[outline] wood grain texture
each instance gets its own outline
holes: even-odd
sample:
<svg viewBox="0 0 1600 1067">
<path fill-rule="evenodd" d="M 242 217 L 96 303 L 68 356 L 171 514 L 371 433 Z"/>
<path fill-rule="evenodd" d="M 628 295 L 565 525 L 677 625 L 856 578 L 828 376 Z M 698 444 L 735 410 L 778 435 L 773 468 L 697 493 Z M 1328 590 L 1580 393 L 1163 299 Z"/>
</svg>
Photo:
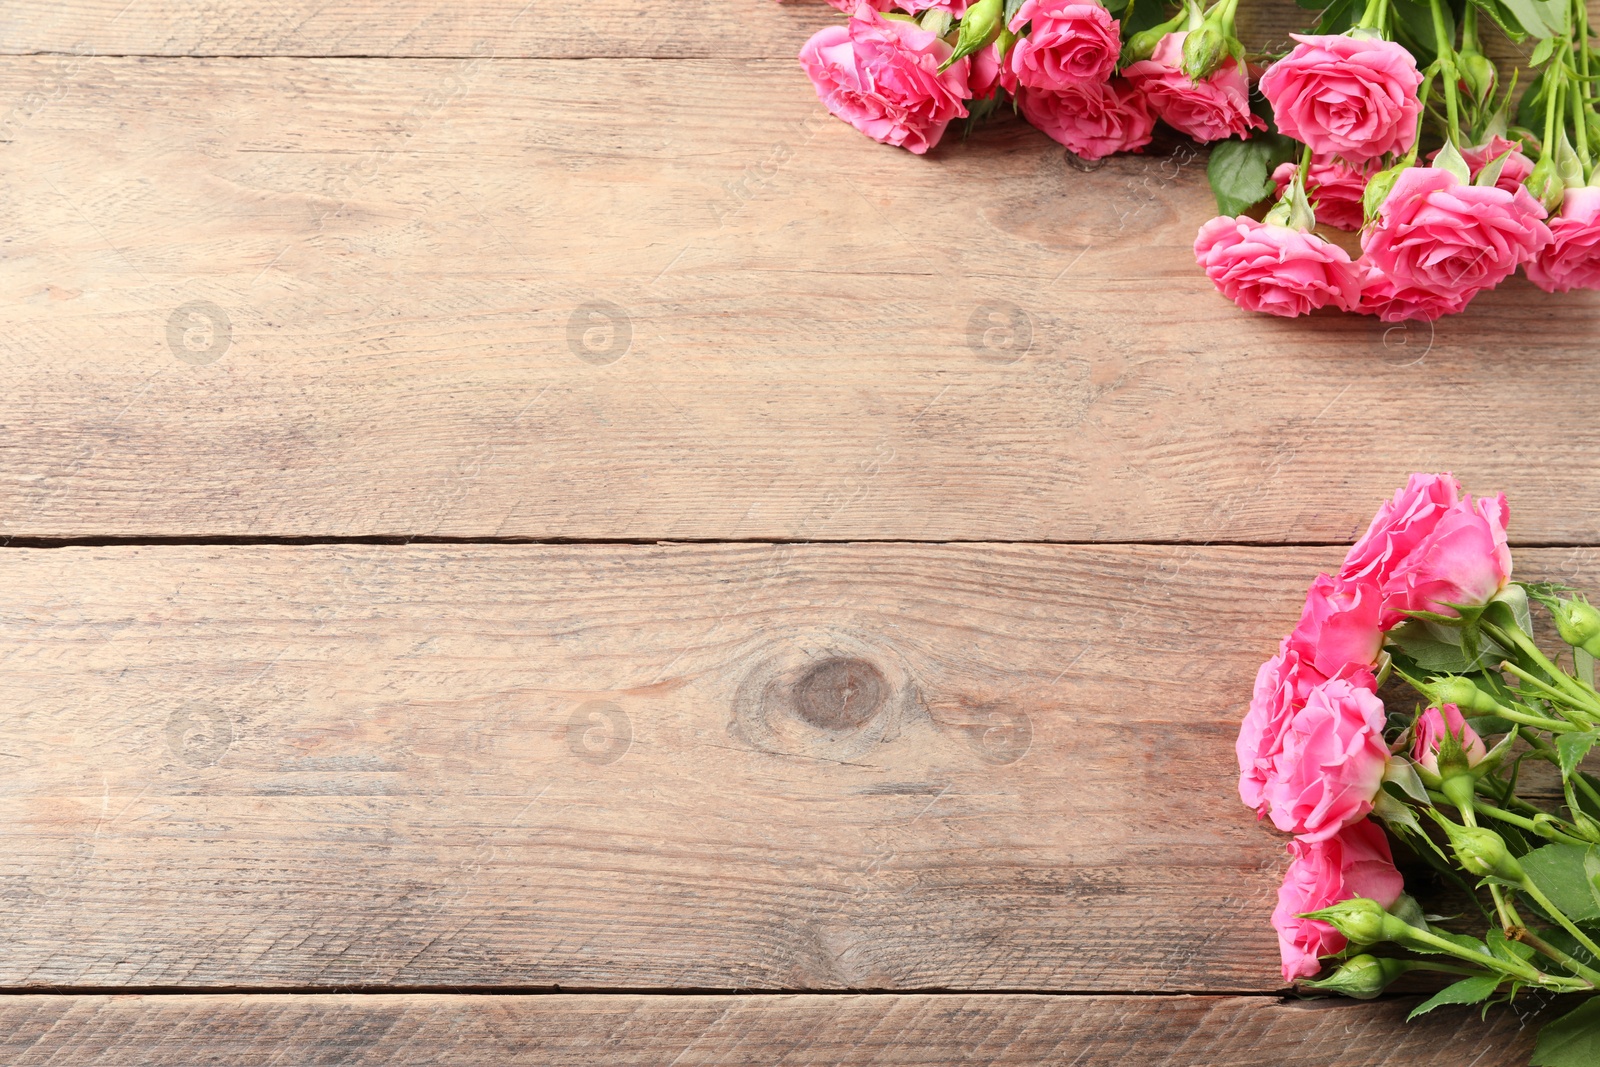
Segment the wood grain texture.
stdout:
<svg viewBox="0 0 1600 1067">
<path fill-rule="evenodd" d="M 64 996 L 0 997 L 0 1054 L 13 1067 L 92 1062 L 103 1067 L 184 1067 L 203 1062 L 248 1067 L 284 1064 L 523 1064 L 558 1067 L 760 1064 L 764 1067 L 1002 1065 L 1067 1067 L 1523 1067 L 1532 1046 L 1531 1031 L 1509 1012 L 1497 1010 L 1481 1023 L 1473 1010 L 1442 1009 L 1409 1026 L 1401 1023 L 1413 1001 L 1280 1003 L 1268 998 L 1152 997 L 1058 997 L 1017 995 L 777 996 L 320 996 L 316 995 Z"/>
<path fill-rule="evenodd" d="M 1593 541 L 1597 293 L 1548 296 L 1514 280 L 1438 326 L 1393 327 L 1333 313 L 1291 323 L 1238 312 L 1196 271 L 1189 245 L 1211 207 L 1200 155 L 1183 146 L 1078 172 L 1039 134 L 1008 120 L 921 158 L 873 144 L 823 113 L 792 60 L 197 60 L 31 57 L 0 60 L 0 131 L 11 163 L 0 176 L 0 428 L 0 537 L 311 536 L 1334 542 L 1350 539 L 1410 469 L 1453 469 L 1475 488 L 1515 490 L 1514 537 L 1529 543 Z"/>
<path fill-rule="evenodd" d="M 1237 803 L 1231 745 L 1256 666 L 1297 614 L 1298 595 L 1330 549 L 813 546 L 190 547 L 15 549 L 0 554 L 8 644 L 0 669 L 0 823 L 7 827 L 0 981 L 5 987 L 488 987 L 1243 992 L 1278 988 L 1276 941 L 1268 925 L 1284 844 Z M 1600 556 L 1588 549 L 1521 552 L 1522 573 L 1592 583 Z"/>
<path fill-rule="evenodd" d="M 540 0 L 475 0 L 470 4 L 443 0 L 340 0 L 334 3 L 286 0 L 267 5 L 241 0 L 141 0 L 133 10 L 125 0 L 13 0 L 0 13 L 0 54 L 58 53 L 63 55 L 460 57 L 492 55 L 505 58 L 792 58 L 814 30 L 844 16 L 817 0 L 782 3 L 765 0 L 719 3 L 714 0 L 595 0 L 574 8 Z M 1250 47 L 1269 50 L 1287 47 L 1289 33 L 1309 27 L 1315 17 L 1290 0 L 1249 0 L 1239 12 L 1240 35 Z M 1490 26 L 1483 33 L 1487 45 L 1498 59 L 1526 55 Z"/>
</svg>

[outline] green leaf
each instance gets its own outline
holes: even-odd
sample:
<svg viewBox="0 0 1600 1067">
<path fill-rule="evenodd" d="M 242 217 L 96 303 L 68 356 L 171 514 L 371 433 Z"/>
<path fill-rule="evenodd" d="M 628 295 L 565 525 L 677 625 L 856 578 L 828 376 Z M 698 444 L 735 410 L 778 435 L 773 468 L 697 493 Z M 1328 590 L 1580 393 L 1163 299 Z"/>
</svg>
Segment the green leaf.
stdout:
<svg viewBox="0 0 1600 1067">
<path fill-rule="evenodd" d="M 1459 642 L 1459 635 L 1440 627 L 1429 627 L 1425 620 L 1415 619 L 1398 626 L 1389 633 L 1388 641 L 1425 673 L 1464 674 L 1482 668 L 1504 654 L 1498 645 L 1486 640 L 1476 658 L 1469 657 Z M 1457 640 L 1445 640 L 1454 635 Z"/>
<path fill-rule="evenodd" d="M 1207 175 L 1221 215 L 1236 216 L 1270 196 L 1276 187 L 1271 178 L 1272 171 L 1280 164 L 1290 158 L 1292 142 L 1283 137 L 1260 136 L 1248 141 L 1231 139 L 1214 144 L 1207 166 Z"/>
<path fill-rule="evenodd" d="M 1010 27 L 1012 19 L 1022 5 L 1023 0 L 1005 0 L 1002 17 L 1002 25 L 1007 28 Z M 1151 6 L 1155 6 L 1152 2 Z"/>
<path fill-rule="evenodd" d="M 1492 928 L 1487 931 L 1486 940 L 1492 953 L 1499 958 L 1509 961 L 1530 961 L 1536 953 L 1532 947 L 1521 942 L 1509 940 L 1501 929 Z"/>
<path fill-rule="evenodd" d="M 1519 859 L 1523 869 L 1554 906 L 1575 923 L 1600 918 L 1600 894 L 1591 878 L 1591 864 L 1594 871 L 1600 871 L 1600 856 L 1592 856 L 1594 848 L 1556 842 L 1540 848 Z"/>
<path fill-rule="evenodd" d="M 1391 9 L 1396 15 L 1407 36 L 1424 51 L 1429 59 L 1437 55 L 1439 50 L 1435 38 L 1431 5 L 1427 3 L 1419 3 L 1414 0 L 1391 0 Z M 1455 39 L 1455 25 L 1454 16 L 1449 4 L 1442 5 L 1447 45 Z"/>
<path fill-rule="evenodd" d="M 1323 9 L 1317 25 L 1313 32 L 1320 35 L 1324 35 L 1341 33 L 1353 26 L 1363 12 L 1365 5 L 1357 0 L 1334 0 Z M 1321 4 L 1311 4 L 1312 7 L 1321 7 Z"/>
<path fill-rule="evenodd" d="M 1600 739 L 1600 731 L 1590 731 L 1562 734 L 1556 739 L 1556 743 L 1562 776 L 1564 780 L 1570 779 L 1576 767 Z"/>
<path fill-rule="evenodd" d="M 1540 38 L 1567 35 L 1570 25 L 1570 6 L 1566 0 L 1501 0 L 1502 5 L 1515 17 L 1516 21 L 1527 34 Z"/>
<path fill-rule="evenodd" d="M 1471 0 L 1478 8 L 1489 16 L 1512 41 L 1520 43 L 1528 35 L 1523 32 L 1517 20 L 1499 0 Z"/>
<path fill-rule="evenodd" d="M 1488 999 L 1495 991 L 1501 980 L 1500 975 L 1487 975 L 1467 978 L 1450 985 L 1414 1009 L 1408 1017 L 1409 1021 L 1440 1006 L 1455 1004 L 1476 1004 Z"/>
<path fill-rule="evenodd" d="M 1529 1067 L 1591 1067 L 1600 1062 L 1600 998 L 1592 998 L 1573 1011 L 1542 1026 Z"/>
<path fill-rule="evenodd" d="M 1555 37 L 1547 37 L 1538 42 L 1528 60 L 1529 66 L 1539 66 L 1548 60 L 1554 52 L 1556 41 Z"/>
</svg>

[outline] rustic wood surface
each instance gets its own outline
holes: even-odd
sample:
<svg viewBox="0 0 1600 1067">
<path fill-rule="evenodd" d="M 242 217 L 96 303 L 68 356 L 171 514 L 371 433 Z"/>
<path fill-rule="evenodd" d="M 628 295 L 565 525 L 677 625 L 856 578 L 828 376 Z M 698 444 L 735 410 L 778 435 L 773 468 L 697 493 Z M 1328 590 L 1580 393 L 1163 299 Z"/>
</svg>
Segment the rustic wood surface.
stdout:
<svg viewBox="0 0 1600 1067">
<path fill-rule="evenodd" d="M 1231 742 L 1256 664 L 1295 616 L 1301 591 L 1410 469 L 1454 469 L 1473 488 L 1511 491 L 1520 572 L 1583 584 L 1600 576 L 1593 482 L 1600 296 L 1548 297 L 1518 279 L 1433 328 L 1322 314 L 1290 324 L 1237 312 L 1196 272 L 1188 246 L 1211 209 L 1202 152 L 1178 140 L 1088 168 L 1016 120 L 999 120 L 920 159 L 872 144 L 823 113 L 792 56 L 836 12 L 818 3 L 279 0 L 14 0 L 0 15 L 0 409 L 0 1063 L 1102 1064 L 1284 1067 L 1526 1063 L 1528 1019 L 1450 1009 L 1404 1026 L 1411 1001 L 1281 1000 L 1270 913 L 1283 845 L 1234 801 Z M 1241 16 L 1253 45 L 1279 45 L 1306 14 L 1280 1 Z"/>
<path fill-rule="evenodd" d="M 762 1064 L 767 1067 L 813 1064 L 925 1067 L 986 1064 L 1075 1067 L 1382 1067 L 1522 1067 L 1531 1046 L 1531 1031 L 1510 1013 L 1496 1013 L 1487 1024 L 1442 1012 L 1404 1026 L 1407 1001 L 1274 1003 L 1261 998 L 1061 997 L 1015 995 L 785 996 L 377 996 L 0 996 L 0 1054 L 14 1067 L 88 1061 L 106 1067 L 224 1063 L 237 1067 L 295 1064 L 523 1064 L 556 1067 Z"/>
<path fill-rule="evenodd" d="M 10 829 L 0 981 L 4 987 L 467 987 L 1270 991 L 1280 987 L 1269 914 L 1284 848 L 1234 798 L 1231 742 L 1255 666 L 1292 622 L 1308 577 L 1339 559 L 1335 549 L 1012 546 L 582 546 L 65 547 L 0 553 L 12 640 L 0 674 L 9 714 L 0 725 L 0 821 Z M 1524 572 L 1583 583 L 1600 573 L 1595 550 L 1525 550 Z"/>
<path fill-rule="evenodd" d="M 788 53 L 773 59 L 606 60 L 7 57 L 0 60 L 0 99 L 14 102 L 0 129 L 11 164 L 0 176 L 0 344 L 0 535 L 14 538 L 231 536 L 1335 542 L 1350 538 L 1409 469 L 1454 469 L 1472 485 L 1516 487 L 1519 538 L 1536 544 L 1592 541 L 1599 293 L 1548 296 L 1517 278 L 1438 325 L 1391 326 L 1335 312 L 1292 323 L 1239 312 L 1194 268 L 1192 236 L 1212 209 L 1200 153 L 1185 145 L 1079 172 L 1041 135 L 1010 119 L 921 158 L 873 144 L 824 113 Z M 1517 427 L 1485 444 L 1486 425 Z"/>
</svg>

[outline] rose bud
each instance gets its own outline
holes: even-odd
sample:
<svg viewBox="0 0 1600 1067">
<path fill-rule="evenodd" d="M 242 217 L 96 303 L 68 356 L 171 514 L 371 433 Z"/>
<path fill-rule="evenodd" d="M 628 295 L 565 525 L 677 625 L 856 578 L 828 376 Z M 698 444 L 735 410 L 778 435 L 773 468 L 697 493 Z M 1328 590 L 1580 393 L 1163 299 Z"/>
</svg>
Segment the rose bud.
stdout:
<svg viewBox="0 0 1600 1067">
<path fill-rule="evenodd" d="M 1412 929 L 1405 922 L 1388 913 L 1377 901 L 1367 898 L 1356 897 L 1315 912 L 1308 913 L 1302 917 L 1322 921 L 1332 926 L 1352 944 L 1367 945 L 1406 937 Z"/>
<path fill-rule="evenodd" d="M 1481 104 L 1485 103 L 1494 92 L 1498 81 L 1496 68 L 1491 60 L 1479 51 L 1460 52 L 1456 57 L 1461 86 L 1471 98 Z"/>
<path fill-rule="evenodd" d="M 1559 603 L 1553 613 L 1561 640 L 1572 646 L 1583 649 L 1591 655 L 1600 658 L 1600 611 L 1584 600 L 1574 599 Z"/>
<path fill-rule="evenodd" d="M 1302 984 L 1308 988 L 1341 994 L 1355 999 L 1370 1000 L 1382 994 L 1386 987 L 1405 973 L 1418 967 L 1416 962 L 1360 954 L 1349 959 L 1331 976 L 1319 981 L 1307 981 Z"/>
<path fill-rule="evenodd" d="M 1479 876 L 1492 876 L 1515 883 L 1521 883 L 1525 877 L 1522 867 L 1510 853 L 1500 835 L 1488 828 L 1459 826 L 1444 819 L 1438 819 L 1446 832 L 1458 861 L 1467 872 Z"/>
<path fill-rule="evenodd" d="M 1563 203 L 1566 186 L 1556 164 L 1554 151 L 1544 151 L 1524 184 L 1535 200 L 1539 202 L 1547 212 L 1556 212 Z"/>
<path fill-rule="evenodd" d="M 1487 758 L 1487 748 L 1482 740 L 1465 720 L 1455 704 L 1446 704 L 1441 707 L 1430 707 L 1419 718 L 1414 728 L 1413 758 L 1417 765 L 1437 777 L 1446 778 L 1467 772 Z"/>
<path fill-rule="evenodd" d="M 1195 80 L 1206 78 L 1217 67 L 1228 52 L 1228 39 L 1217 29 L 1208 23 L 1188 34 L 1183 43 L 1181 70 Z"/>
<path fill-rule="evenodd" d="M 1435 706 L 1458 706 L 1482 714 L 1496 714 L 1501 710 L 1501 706 L 1495 697 L 1479 688 L 1468 678 L 1459 676 L 1447 676 L 1433 679 L 1421 687 Z"/>
</svg>

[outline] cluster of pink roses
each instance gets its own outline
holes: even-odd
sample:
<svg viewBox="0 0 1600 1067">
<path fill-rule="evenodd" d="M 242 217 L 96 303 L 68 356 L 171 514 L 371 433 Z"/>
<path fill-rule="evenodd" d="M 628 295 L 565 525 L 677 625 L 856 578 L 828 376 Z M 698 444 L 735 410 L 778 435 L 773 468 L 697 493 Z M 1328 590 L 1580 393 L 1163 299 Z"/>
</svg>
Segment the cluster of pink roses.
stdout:
<svg viewBox="0 0 1600 1067">
<path fill-rule="evenodd" d="M 1428 166 L 1413 165 L 1423 78 L 1410 52 L 1397 43 L 1365 36 L 1295 36 L 1297 47 L 1263 74 L 1259 82 L 1280 131 L 1307 146 L 1304 164 L 1284 163 L 1273 176 L 1286 205 L 1296 177 L 1303 178 L 1303 195 L 1315 203 L 1315 219 L 1332 228 L 1361 232 L 1360 259 L 1285 216 L 1215 218 L 1199 230 L 1195 256 L 1219 290 L 1246 309 L 1292 317 L 1326 305 L 1377 316 L 1384 321 L 1430 320 L 1463 310 L 1474 296 L 1501 283 L 1519 268 L 1547 292 L 1600 287 L 1600 188 L 1578 186 L 1564 190 L 1560 215 L 1547 222 L 1546 207 L 1524 185 L 1536 167 L 1517 144 L 1496 135 L 1465 149 L 1447 145 Z M 1398 165 L 1383 170 L 1384 159 L 1399 159 Z M 1377 201 L 1375 217 L 1367 218 L 1372 199 Z"/>
<path fill-rule="evenodd" d="M 1222 215 L 1201 226 L 1193 251 L 1215 287 L 1245 309 L 1291 318 L 1325 306 L 1399 322 L 1454 313 L 1519 270 L 1547 292 L 1600 287 L 1600 176 L 1579 133 L 1580 153 L 1548 132 L 1537 163 L 1522 151 L 1532 140 L 1503 138 L 1510 95 L 1494 109 L 1494 69 L 1478 50 L 1474 19 L 1463 23 L 1461 51 L 1444 48 L 1426 80 L 1410 50 L 1386 37 L 1387 5 L 1374 0 L 1362 22 L 1344 34 L 1294 35 L 1295 48 L 1260 74 L 1258 85 L 1280 134 L 1303 147 L 1300 162 L 1283 162 L 1272 175 L 1279 204 L 1264 217 Z M 1142 149 L 1159 120 L 1202 143 L 1249 138 L 1269 125 L 1250 110 L 1251 70 L 1232 28 L 1236 0 L 1216 0 L 1207 10 L 1187 0 L 1174 18 L 1124 39 L 1122 24 L 1097 0 L 828 0 L 851 17 L 813 35 L 799 57 L 827 109 L 877 141 L 924 153 L 939 142 L 951 121 L 991 109 L 1007 97 L 1030 123 L 1086 160 Z M 1563 115 L 1549 130 L 1565 131 L 1567 100 L 1583 131 L 1593 119 L 1594 77 L 1572 73 L 1565 83 L 1550 77 L 1575 49 L 1570 39 L 1546 61 L 1546 112 Z M 1417 160 L 1426 105 L 1440 92 L 1449 100 L 1450 124 L 1431 166 Z M 1457 121 L 1457 98 L 1473 70 L 1481 84 L 1466 135 Z M 1358 258 L 1314 230 L 1315 225 L 1360 233 Z"/>
<path fill-rule="evenodd" d="M 953 61 L 960 36 L 936 31 L 948 23 L 910 15 L 979 18 L 978 5 L 968 0 L 828 0 L 851 15 L 848 23 L 819 30 L 802 48 L 799 59 L 828 110 L 875 140 L 922 154 L 939 142 L 951 120 L 969 115 L 968 102 L 994 100 L 1003 89 L 1030 123 L 1086 160 L 1094 160 L 1117 152 L 1138 150 L 1150 142 L 1157 119 L 1204 143 L 1266 127 L 1250 110 L 1248 76 L 1237 60 L 1228 56 L 1204 77 L 1192 78 L 1183 70 L 1184 29 L 1152 37 L 1146 57 L 1125 56 L 1119 21 L 1095 0 L 1024 0 L 1008 20 L 992 22 L 990 40 Z"/>
<path fill-rule="evenodd" d="M 1258 673 L 1253 697 L 1236 744 L 1243 802 L 1296 839 L 1289 844 L 1291 860 L 1272 920 L 1279 934 L 1285 980 L 1312 976 L 1321 968 L 1317 958 L 1344 948 L 1344 938 L 1328 923 L 1300 916 L 1358 896 L 1392 906 L 1403 890 L 1383 830 L 1367 818 L 1383 782 L 1390 757 L 1376 675 L 1385 633 L 1418 611 L 1450 616 L 1490 602 L 1506 585 L 1512 568 L 1505 532 L 1508 512 L 1504 496 L 1473 500 L 1450 475 L 1417 474 L 1379 510 L 1365 535 L 1353 546 L 1337 575 L 1320 574 L 1309 590 L 1300 621 Z M 1427 710 L 1415 728 L 1414 760 L 1427 767 L 1446 731 L 1481 760 L 1484 747 L 1452 704 Z"/>
</svg>

